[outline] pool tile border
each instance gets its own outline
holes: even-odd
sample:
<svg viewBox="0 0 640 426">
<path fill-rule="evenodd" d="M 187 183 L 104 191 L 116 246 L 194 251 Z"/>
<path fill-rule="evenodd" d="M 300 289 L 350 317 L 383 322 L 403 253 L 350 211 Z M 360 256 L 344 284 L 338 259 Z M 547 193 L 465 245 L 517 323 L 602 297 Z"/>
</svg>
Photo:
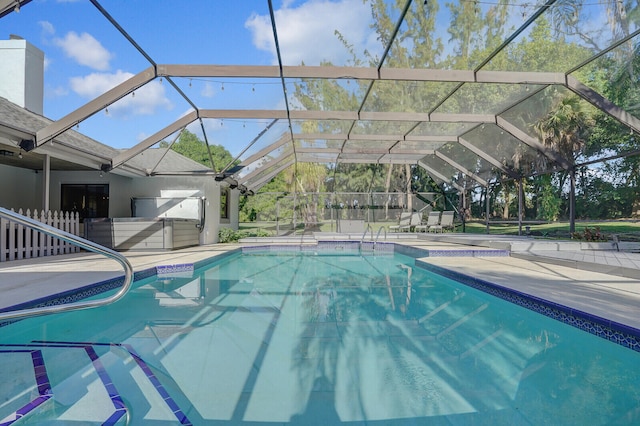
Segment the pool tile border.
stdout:
<svg viewBox="0 0 640 426">
<path fill-rule="evenodd" d="M 511 289 L 474 277 L 416 259 L 416 266 L 457 281 L 476 289 L 554 319 L 633 350 L 640 353 L 640 330 L 594 315 L 556 303 L 552 302 Z"/>
</svg>

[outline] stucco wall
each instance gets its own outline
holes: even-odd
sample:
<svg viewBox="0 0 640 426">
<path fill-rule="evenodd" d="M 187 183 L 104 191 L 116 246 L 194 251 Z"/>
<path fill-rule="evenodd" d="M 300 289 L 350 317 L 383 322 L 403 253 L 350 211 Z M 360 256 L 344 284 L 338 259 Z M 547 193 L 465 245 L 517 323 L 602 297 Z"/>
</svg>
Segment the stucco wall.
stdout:
<svg viewBox="0 0 640 426">
<path fill-rule="evenodd" d="M 106 173 L 101 177 L 99 171 L 52 171 L 50 185 L 50 210 L 59 210 L 61 205 L 61 185 L 66 184 L 109 184 L 109 217 L 131 217 L 131 209 L 130 204 L 132 179 L 113 174 Z"/>
<path fill-rule="evenodd" d="M 239 192 L 235 190 L 230 191 L 230 217 L 221 224 L 220 213 L 220 183 L 209 177 L 149 177 L 129 178 L 106 172 L 102 177 L 98 171 L 52 171 L 50 182 L 50 210 L 61 210 L 61 185 L 66 184 L 109 184 L 109 217 L 131 217 L 131 197 L 177 197 L 184 196 L 205 197 L 205 227 L 200 236 L 200 244 L 210 244 L 218 242 L 218 233 L 221 226 L 238 230 L 238 219 Z M 5 166 L 0 166 L 0 181 L 2 185 L 0 192 L 0 206 L 7 208 L 38 210 L 42 208 L 42 172 Z"/>
<path fill-rule="evenodd" d="M 25 212 L 28 208 L 33 211 L 34 209 L 41 210 L 42 199 L 38 176 L 33 170 L 19 168 L 8 166 L 0 166 L 0 181 L 1 185 L 0 192 L 0 206 L 9 209 L 14 208 L 17 212 L 21 207 Z"/>
</svg>

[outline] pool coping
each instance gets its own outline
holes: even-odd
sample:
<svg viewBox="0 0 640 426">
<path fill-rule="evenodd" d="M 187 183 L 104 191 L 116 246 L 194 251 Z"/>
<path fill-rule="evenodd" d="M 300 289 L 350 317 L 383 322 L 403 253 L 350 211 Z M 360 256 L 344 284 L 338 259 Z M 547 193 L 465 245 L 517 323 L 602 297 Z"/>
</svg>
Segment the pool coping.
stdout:
<svg viewBox="0 0 640 426">
<path fill-rule="evenodd" d="M 135 272 L 134 281 L 156 276 L 166 271 L 176 272 L 183 268 L 194 270 L 239 253 L 253 253 L 267 251 L 271 254 L 295 252 L 321 254 L 381 254 L 399 253 L 415 258 L 415 266 L 454 280 L 494 296 L 610 341 L 640 353 L 640 330 L 630 326 L 516 290 L 498 284 L 426 262 L 419 258 L 438 257 L 477 257 L 510 256 L 509 250 L 483 248 L 471 249 L 432 250 L 391 242 L 362 242 L 351 240 L 341 240 L 321 241 L 315 244 L 262 244 L 242 246 L 189 264 L 169 265 L 158 265 Z M 124 275 L 51 295 L 42 298 L 0 309 L 0 312 L 18 310 L 35 307 L 56 305 L 74 302 L 121 287 L 124 282 Z M 8 325 L 20 319 L 0 321 L 0 327 Z"/>
</svg>

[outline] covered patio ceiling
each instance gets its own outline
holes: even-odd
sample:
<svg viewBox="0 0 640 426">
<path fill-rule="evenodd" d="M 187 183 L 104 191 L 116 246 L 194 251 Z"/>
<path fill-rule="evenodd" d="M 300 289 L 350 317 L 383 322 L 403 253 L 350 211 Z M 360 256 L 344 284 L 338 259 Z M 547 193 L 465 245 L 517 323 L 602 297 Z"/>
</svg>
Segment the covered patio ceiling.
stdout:
<svg viewBox="0 0 640 426">
<path fill-rule="evenodd" d="M 271 1 L 234 3 L 233 8 L 245 9 L 245 28 L 226 28 L 226 39 L 207 39 L 206 33 L 188 29 L 167 28 L 160 16 L 182 13 L 209 17 L 211 26 L 228 25 L 216 2 L 195 2 L 183 12 L 172 2 L 150 2 L 142 9 L 139 2 L 89 1 L 125 48 L 137 52 L 139 70 L 130 77 L 87 102 L 63 114 L 19 146 L 27 152 L 41 149 L 65 132 L 88 120 L 104 120 L 100 112 L 114 109 L 151 84 L 163 84 L 186 109 L 180 117 L 147 127 L 144 140 L 131 135 L 129 146 L 100 166 L 106 172 L 123 166 L 162 141 L 173 144 L 185 128 L 199 133 L 207 145 L 217 143 L 212 125 L 251 128 L 253 133 L 244 130 L 223 144 L 236 159 L 228 164 L 214 164 L 212 156 L 210 171 L 194 170 L 193 174 L 235 180 L 242 189 L 254 192 L 289 165 L 302 162 L 325 163 L 409 164 L 422 166 L 437 182 L 462 191 L 461 176 L 475 185 L 485 186 L 499 178 L 519 179 L 525 175 L 574 168 L 574 162 L 544 142 L 534 127 L 562 98 L 577 97 L 584 107 L 596 109 L 616 120 L 632 136 L 640 132 L 639 109 L 624 108 L 597 91 L 592 78 L 607 63 L 608 69 L 630 67 L 638 50 L 639 23 L 637 2 L 607 0 L 592 2 L 549 1 L 534 5 L 527 1 L 503 2 L 453 1 L 449 7 L 434 1 L 396 1 L 365 3 L 369 15 L 365 52 L 356 51 L 359 40 L 350 39 L 330 20 L 320 24 L 336 34 L 348 55 L 323 57 L 323 45 L 298 46 L 293 42 L 287 4 L 280 6 Z M 258 23 L 270 27 L 270 39 L 260 41 L 265 47 L 265 56 L 227 58 L 217 54 L 219 43 L 233 43 L 235 35 Z M 470 28 L 456 28 L 457 33 L 467 33 L 471 38 L 462 43 L 436 22 L 451 22 L 461 14 L 483 18 L 467 20 Z M 7 19 L 19 3 L 23 14 L 39 2 L 0 0 L 0 18 Z M 201 43 L 200 56 L 189 56 L 180 50 L 187 43 Z M 541 21 L 549 22 L 549 39 L 541 40 L 535 32 Z M 312 1 L 306 3 L 336 7 L 363 3 Z M 315 17 L 301 14 L 297 25 L 319 25 Z M 165 42 L 163 51 L 149 47 L 152 36 Z M 554 47 L 562 43 L 570 46 L 575 54 L 564 55 Z M 218 97 L 202 96 L 203 90 L 215 86 Z M 572 22 L 562 21 L 569 13 Z M 287 49 L 307 50 L 301 54 Z"/>
</svg>

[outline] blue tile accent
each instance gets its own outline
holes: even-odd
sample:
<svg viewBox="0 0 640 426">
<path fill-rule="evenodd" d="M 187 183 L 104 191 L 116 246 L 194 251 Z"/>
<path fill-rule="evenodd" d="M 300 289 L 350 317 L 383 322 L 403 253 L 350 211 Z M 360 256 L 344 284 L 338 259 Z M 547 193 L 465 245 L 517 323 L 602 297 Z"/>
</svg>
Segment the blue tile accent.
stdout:
<svg viewBox="0 0 640 426">
<path fill-rule="evenodd" d="M 194 269 L 194 263 L 187 263 L 185 264 L 163 265 L 156 266 L 156 275 L 160 278 L 164 279 L 185 278 L 189 278 L 193 277 Z"/>
<path fill-rule="evenodd" d="M 416 266 L 457 281 L 479 290 L 559 321 L 626 347 L 640 353 L 640 330 L 575 309 L 536 297 L 483 280 L 441 267 L 417 260 Z"/>
<path fill-rule="evenodd" d="M 394 244 L 394 251 L 407 256 L 416 258 L 427 257 L 429 256 L 429 250 L 421 248 L 409 246 Z"/>
<path fill-rule="evenodd" d="M 93 346 L 112 346 L 121 348 L 129 353 L 136 363 L 146 375 L 149 381 L 154 387 L 182 425 L 192 425 L 185 413 L 181 410 L 143 359 L 137 353 L 131 345 L 122 343 L 82 342 L 52 341 L 34 341 L 28 345 L 15 345 L 17 347 L 41 347 L 74 348 L 84 349 L 91 360 L 98 375 L 110 397 L 115 409 L 109 419 L 102 424 L 115 425 L 126 413 L 127 409 L 121 397 L 107 372 L 104 368 L 99 356 Z M 37 360 L 42 360 L 42 355 L 39 350 L 21 349 L 1 351 L 0 352 L 25 352 L 38 353 L 34 360 L 34 368 Z M 43 396 L 50 397 L 50 387 L 48 379 L 43 384 L 42 389 L 47 391 Z M 14 345 L 0 345 L 2 347 L 10 347 Z M 12 423 L 2 423 L 0 426 L 8 425 Z M 39 386 L 42 381 L 38 381 Z"/>
<path fill-rule="evenodd" d="M 18 409 L 11 415 L 5 417 L 5 421 L 1 422 L 0 426 L 7 426 L 12 424 L 31 412 L 43 403 L 52 397 L 51 391 L 51 387 L 43 359 L 42 352 L 39 350 L 25 349 L 16 349 L 12 350 L 0 350 L 0 353 L 27 353 L 31 355 L 34 371 L 39 396 L 33 400 Z"/>
</svg>

